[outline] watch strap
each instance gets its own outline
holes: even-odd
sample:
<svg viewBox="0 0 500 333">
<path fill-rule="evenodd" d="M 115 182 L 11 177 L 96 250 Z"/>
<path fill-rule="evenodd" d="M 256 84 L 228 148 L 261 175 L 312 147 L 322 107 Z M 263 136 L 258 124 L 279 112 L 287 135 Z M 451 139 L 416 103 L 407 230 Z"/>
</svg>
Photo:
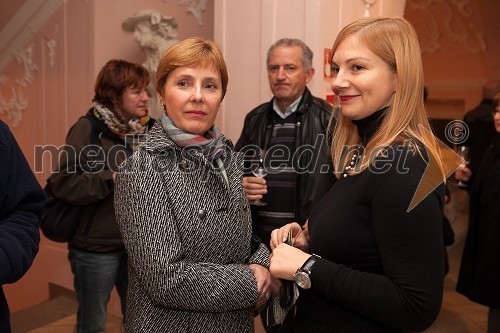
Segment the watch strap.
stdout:
<svg viewBox="0 0 500 333">
<path fill-rule="evenodd" d="M 316 262 L 321 257 L 316 254 L 314 254 L 309 257 L 309 259 L 308 257 L 305 263 L 296 271 L 299 272 L 304 272 L 308 274 L 309 276 L 311 273 L 311 269 L 312 267 Z"/>
<path fill-rule="evenodd" d="M 306 261 L 299 270 L 306 272 L 309 274 L 310 274 L 312 266 L 313 266 L 320 257 L 321 256 L 315 255 L 317 254 L 312 254 Z"/>
</svg>

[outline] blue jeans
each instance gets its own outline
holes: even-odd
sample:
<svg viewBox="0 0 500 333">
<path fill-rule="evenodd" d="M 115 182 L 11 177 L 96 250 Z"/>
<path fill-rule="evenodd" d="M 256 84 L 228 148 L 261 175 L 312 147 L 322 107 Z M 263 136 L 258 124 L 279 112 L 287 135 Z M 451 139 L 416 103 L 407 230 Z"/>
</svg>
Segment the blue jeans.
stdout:
<svg viewBox="0 0 500 333">
<path fill-rule="evenodd" d="M 79 304 L 77 315 L 77 333 L 104 333 L 106 321 L 106 310 L 113 287 L 116 286 L 120 298 L 121 304 L 122 314 L 125 315 L 125 305 L 128 281 L 127 270 L 127 255 L 125 250 L 108 253 L 95 253 L 87 252 L 70 247 L 68 257 L 74 277 L 74 285 Z"/>
</svg>

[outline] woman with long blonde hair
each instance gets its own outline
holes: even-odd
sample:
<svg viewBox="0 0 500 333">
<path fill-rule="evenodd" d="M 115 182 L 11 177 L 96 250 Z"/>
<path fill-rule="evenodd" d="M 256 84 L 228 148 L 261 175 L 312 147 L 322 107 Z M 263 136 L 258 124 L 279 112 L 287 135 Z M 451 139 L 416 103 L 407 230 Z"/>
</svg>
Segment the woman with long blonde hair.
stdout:
<svg viewBox="0 0 500 333">
<path fill-rule="evenodd" d="M 332 49 L 332 89 L 339 104 L 335 115 L 337 122 L 333 129 L 331 150 L 336 177 L 340 178 L 310 214 L 308 238 L 296 222 L 275 230 L 271 237 L 272 256 L 270 269 L 272 274 L 283 279 L 294 280 L 301 289 L 294 325 L 294 332 L 407 332 L 424 330 L 431 325 L 439 312 L 442 298 L 444 269 L 442 223 L 445 172 L 437 141 L 432 135 L 423 104 L 423 72 L 417 36 L 413 28 L 404 18 L 361 18 L 347 26 L 337 36 Z M 290 230 L 293 236 L 293 247 L 283 243 Z"/>
</svg>

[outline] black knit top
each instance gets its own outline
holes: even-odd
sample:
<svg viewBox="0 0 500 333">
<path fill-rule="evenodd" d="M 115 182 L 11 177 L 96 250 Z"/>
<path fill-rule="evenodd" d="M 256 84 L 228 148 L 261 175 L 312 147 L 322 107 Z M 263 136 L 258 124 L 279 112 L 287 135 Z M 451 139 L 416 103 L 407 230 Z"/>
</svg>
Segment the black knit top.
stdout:
<svg viewBox="0 0 500 333">
<path fill-rule="evenodd" d="M 444 185 L 440 185 L 409 212 L 409 206 L 420 182 L 427 163 L 418 153 L 414 153 L 408 142 L 398 142 L 390 146 L 386 156 L 377 158 L 370 168 L 357 175 L 342 177 L 316 206 L 309 219 L 310 251 L 321 256 L 312 269 L 312 290 L 301 290 L 294 328 L 296 332 L 357 332 L 407 332 L 423 330 L 432 324 L 440 310 L 443 287 L 443 244 L 442 225 Z M 354 122 L 364 143 L 368 142 L 383 117 L 383 109 L 370 117 Z"/>
</svg>

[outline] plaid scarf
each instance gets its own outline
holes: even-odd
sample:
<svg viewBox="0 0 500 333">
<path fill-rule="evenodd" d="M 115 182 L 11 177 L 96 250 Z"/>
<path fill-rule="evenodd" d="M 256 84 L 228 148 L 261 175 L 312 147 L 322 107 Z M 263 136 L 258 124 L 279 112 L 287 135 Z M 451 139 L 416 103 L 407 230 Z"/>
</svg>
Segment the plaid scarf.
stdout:
<svg viewBox="0 0 500 333">
<path fill-rule="evenodd" d="M 133 118 L 129 120 L 126 124 L 120 121 L 112 111 L 103 105 L 97 102 L 93 102 L 94 112 L 93 112 L 97 119 L 101 120 L 113 133 L 122 138 L 128 135 L 136 135 L 145 134 L 147 130 L 147 125 L 150 119 L 149 115 L 139 118 Z"/>
<path fill-rule="evenodd" d="M 228 178 L 226 172 L 223 162 L 225 152 L 221 134 L 218 128 L 215 124 L 202 136 L 186 132 L 176 127 L 171 119 L 164 114 L 160 118 L 161 123 L 165 132 L 176 145 L 183 148 L 201 149 L 201 151 L 207 160 L 211 162 L 214 168 L 224 181 L 225 185 L 229 188 Z"/>
</svg>

